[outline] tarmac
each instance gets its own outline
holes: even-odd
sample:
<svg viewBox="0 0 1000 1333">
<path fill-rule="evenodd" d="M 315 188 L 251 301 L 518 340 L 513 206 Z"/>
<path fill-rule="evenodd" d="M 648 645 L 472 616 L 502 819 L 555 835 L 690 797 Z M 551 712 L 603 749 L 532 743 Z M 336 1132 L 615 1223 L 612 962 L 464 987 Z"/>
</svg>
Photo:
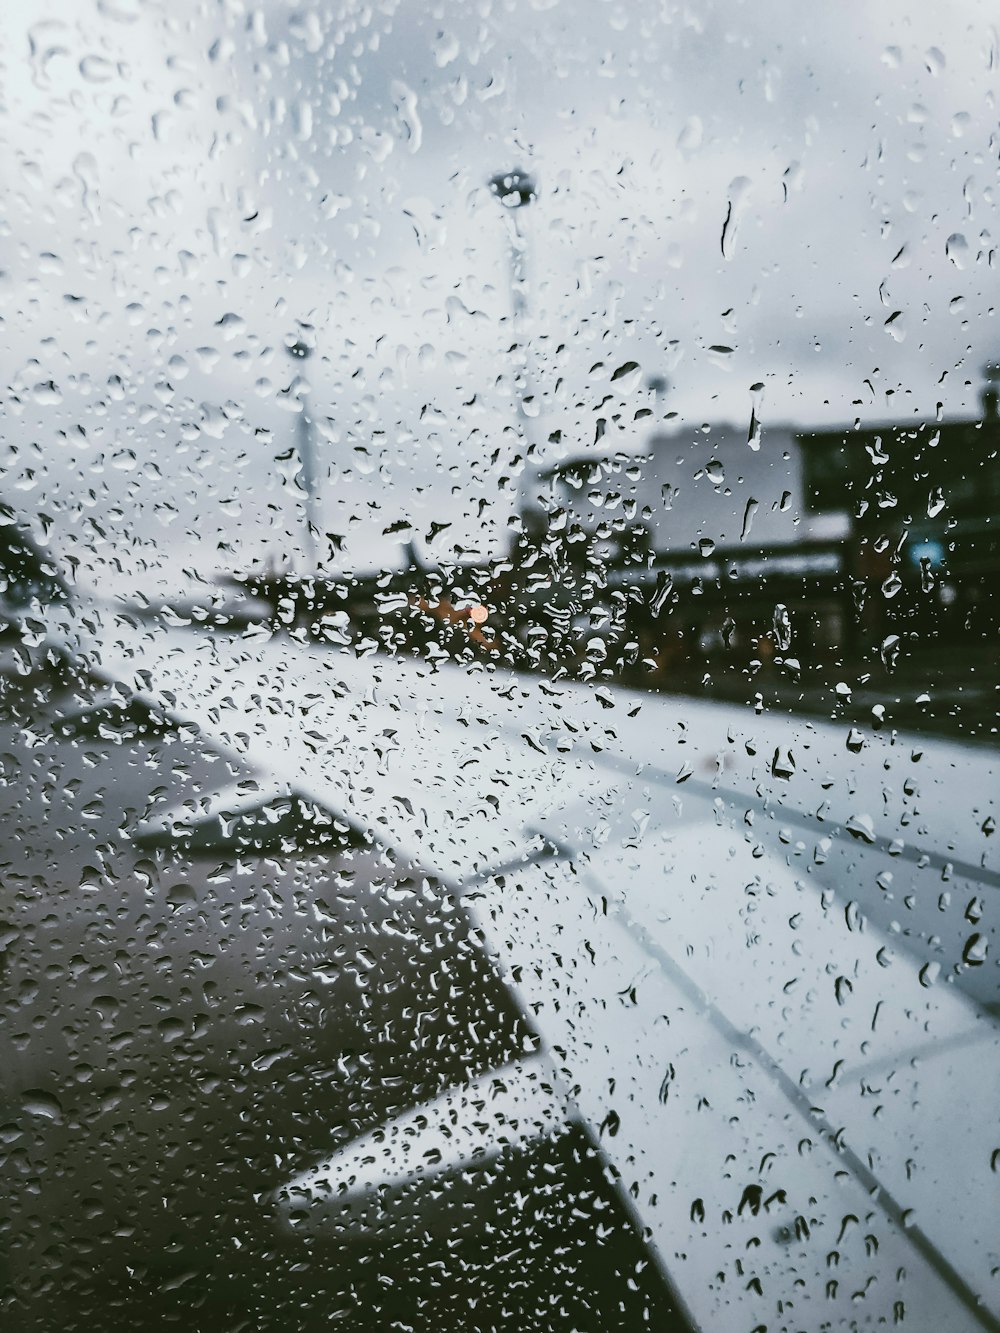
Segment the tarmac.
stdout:
<svg viewBox="0 0 1000 1333">
<path fill-rule="evenodd" d="M 534 1039 L 455 905 L 433 885 L 414 883 L 406 866 L 387 867 L 374 852 L 329 856 L 304 834 L 298 846 L 181 849 L 136 846 L 129 832 L 155 800 L 195 798 L 229 764 L 190 735 L 137 735 L 135 726 L 105 723 L 93 734 L 55 735 L 58 699 L 30 706 L 8 694 L 0 732 L 0 815 L 3 821 L 0 915 L 2 1219 L 0 1226 L 0 1324 L 10 1333 L 174 1327 L 203 1331 L 349 1329 L 682 1329 L 584 1135 L 570 1130 L 479 1174 L 473 1189 L 428 1191 L 383 1236 L 282 1234 L 268 1197 L 280 1183 L 364 1127 L 479 1070 L 495 1067 Z"/>
</svg>

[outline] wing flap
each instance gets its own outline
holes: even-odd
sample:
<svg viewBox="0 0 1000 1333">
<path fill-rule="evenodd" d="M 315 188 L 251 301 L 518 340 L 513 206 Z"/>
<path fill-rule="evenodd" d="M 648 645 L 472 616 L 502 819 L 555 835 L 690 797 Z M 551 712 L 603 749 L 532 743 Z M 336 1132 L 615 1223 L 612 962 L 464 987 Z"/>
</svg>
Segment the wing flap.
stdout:
<svg viewBox="0 0 1000 1333">
<path fill-rule="evenodd" d="M 326 1160 L 298 1174 L 277 1192 L 276 1201 L 287 1224 L 298 1230 L 340 1223 L 382 1234 L 405 1200 L 441 1177 L 477 1170 L 564 1129 L 574 1117 L 573 1109 L 546 1059 L 536 1056 L 479 1076 L 397 1116 L 346 1143 Z"/>
</svg>

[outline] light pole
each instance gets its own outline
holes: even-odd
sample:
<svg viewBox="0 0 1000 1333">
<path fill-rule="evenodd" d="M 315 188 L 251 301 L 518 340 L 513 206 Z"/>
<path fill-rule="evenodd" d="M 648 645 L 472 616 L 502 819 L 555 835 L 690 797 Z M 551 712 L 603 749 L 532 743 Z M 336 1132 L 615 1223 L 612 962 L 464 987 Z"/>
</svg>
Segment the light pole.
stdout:
<svg viewBox="0 0 1000 1333">
<path fill-rule="evenodd" d="M 509 252 L 512 307 L 512 322 L 515 338 L 511 351 L 515 361 L 515 385 L 516 407 L 522 434 L 531 452 L 536 452 L 530 447 L 535 444 L 533 423 L 539 412 L 539 405 L 533 395 L 528 360 L 526 327 L 528 310 L 527 283 L 527 239 L 521 220 L 522 211 L 538 197 L 535 182 L 529 174 L 519 169 L 495 174 L 489 181 L 491 191 L 504 208 L 509 237 Z"/>
<path fill-rule="evenodd" d="M 305 495 L 304 516 L 305 520 L 304 547 L 307 575 L 317 574 L 316 536 L 318 531 L 317 521 L 317 509 L 318 501 L 314 446 L 310 408 L 308 383 L 302 379 L 301 410 L 298 417 L 296 442 L 299 459 L 299 480 Z M 300 337 L 285 347 L 293 360 L 304 361 L 312 354 L 312 346 L 305 338 Z"/>
</svg>

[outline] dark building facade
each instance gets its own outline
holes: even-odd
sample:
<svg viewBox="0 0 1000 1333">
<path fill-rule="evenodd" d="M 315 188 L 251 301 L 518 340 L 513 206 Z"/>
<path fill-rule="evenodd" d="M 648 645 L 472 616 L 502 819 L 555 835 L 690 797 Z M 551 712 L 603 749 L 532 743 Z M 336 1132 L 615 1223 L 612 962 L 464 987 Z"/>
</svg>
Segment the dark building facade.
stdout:
<svg viewBox="0 0 1000 1333">
<path fill-rule="evenodd" d="M 798 436 L 804 467 L 805 503 L 813 513 L 843 512 L 849 515 L 848 566 L 856 608 L 853 627 L 859 637 L 893 633 L 943 643 L 995 640 L 999 626 L 996 589 L 1000 574 L 998 527 L 1000 520 L 1000 417 L 997 410 L 996 369 L 990 366 L 979 419 L 922 421 L 806 432 Z"/>
<path fill-rule="evenodd" d="M 642 455 L 619 451 L 568 459 L 538 474 L 524 499 L 518 536 L 506 556 L 483 565 L 427 568 L 412 550 L 406 568 L 363 577 L 334 579 L 257 575 L 239 582 L 270 603 L 282 622 L 362 648 L 460 660 L 486 657 L 529 670 L 614 678 L 679 689 L 721 673 L 752 677 L 761 669 L 779 668 L 796 680 L 833 671 L 860 680 L 872 668 L 881 676 L 902 655 L 990 648 L 998 633 L 1000 430 L 995 379 L 989 379 L 978 419 L 897 422 L 806 431 L 774 426 L 756 453 L 737 429 L 723 425 L 653 437 Z"/>
</svg>

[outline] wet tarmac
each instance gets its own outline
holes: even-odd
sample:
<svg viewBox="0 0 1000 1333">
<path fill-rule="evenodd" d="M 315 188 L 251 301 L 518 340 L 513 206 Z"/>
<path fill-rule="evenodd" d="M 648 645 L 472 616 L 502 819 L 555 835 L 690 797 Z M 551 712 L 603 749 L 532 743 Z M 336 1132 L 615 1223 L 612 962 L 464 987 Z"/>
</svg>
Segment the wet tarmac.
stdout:
<svg viewBox="0 0 1000 1333">
<path fill-rule="evenodd" d="M 0 1091 L 0 1324 L 12 1333 L 178 1327 L 188 1330 L 437 1329 L 682 1329 L 667 1293 L 582 1131 L 567 1131 L 461 1181 L 426 1190 L 376 1234 L 361 1234 L 349 1224 L 309 1237 L 282 1232 L 269 1196 L 287 1179 L 363 1129 L 465 1077 L 500 1065 L 536 1042 L 455 904 L 431 881 L 384 849 L 318 846 L 315 828 L 301 823 L 240 844 L 137 845 L 131 834 L 156 809 L 201 792 L 242 774 L 190 734 L 139 735 L 126 718 L 80 734 L 53 734 L 61 698 L 8 698 L 0 732 L 2 1068 Z"/>
</svg>

